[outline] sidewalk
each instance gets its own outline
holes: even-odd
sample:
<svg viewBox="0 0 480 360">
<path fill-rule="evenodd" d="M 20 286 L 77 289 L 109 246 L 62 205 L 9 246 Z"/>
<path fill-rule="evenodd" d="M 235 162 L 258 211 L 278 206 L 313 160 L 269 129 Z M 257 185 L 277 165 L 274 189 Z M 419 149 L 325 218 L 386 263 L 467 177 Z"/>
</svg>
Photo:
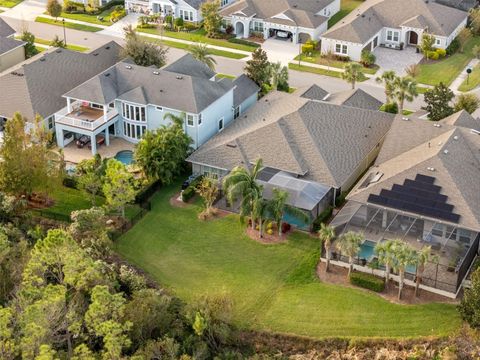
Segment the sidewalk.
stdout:
<svg viewBox="0 0 480 360">
<path fill-rule="evenodd" d="M 467 78 L 467 69 L 469 68 L 473 69 L 476 65 L 480 63 L 480 60 L 475 58 L 471 60 L 468 64 L 462 71 L 458 77 L 454 80 L 450 86 L 450 87 L 454 92 L 459 93 L 458 89 L 466 78 Z"/>
</svg>

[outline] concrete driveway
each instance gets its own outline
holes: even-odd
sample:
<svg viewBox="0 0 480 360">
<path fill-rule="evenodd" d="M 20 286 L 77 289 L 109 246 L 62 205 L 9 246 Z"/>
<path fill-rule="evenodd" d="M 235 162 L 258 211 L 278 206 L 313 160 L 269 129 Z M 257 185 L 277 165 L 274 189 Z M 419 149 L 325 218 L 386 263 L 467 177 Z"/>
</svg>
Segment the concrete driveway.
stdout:
<svg viewBox="0 0 480 360">
<path fill-rule="evenodd" d="M 288 40 L 281 40 L 270 38 L 265 41 L 262 45 L 262 48 L 266 51 L 268 55 L 269 61 L 274 62 L 280 62 L 284 65 L 288 65 L 288 63 L 294 59 L 299 53 L 300 49 L 300 45 L 295 44 Z"/>
<path fill-rule="evenodd" d="M 397 50 L 381 47 L 379 47 L 373 51 L 376 57 L 376 64 L 380 66 L 379 76 L 385 71 L 390 70 L 396 71 L 397 75 L 402 76 L 406 74 L 405 69 L 408 66 L 414 64 L 418 64 L 421 60 L 423 56 L 421 53 L 416 54 L 416 48 L 412 47 L 408 47 L 403 50 Z"/>
<path fill-rule="evenodd" d="M 29 21 L 33 21 L 38 16 L 42 15 L 46 10 L 47 0 L 26 0 L 12 8 L 2 13 L 2 16 L 20 20 Z"/>
<path fill-rule="evenodd" d="M 107 28 L 97 33 L 101 34 L 99 35 L 104 35 L 123 38 L 124 36 L 124 32 L 123 30 L 126 26 L 131 25 L 135 28 L 137 26 L 138 20 L 138 18 L 142 15 L 140 14 L 134 13 L 130 13 L 125 17 L 121 19 Z"/>
</svg>

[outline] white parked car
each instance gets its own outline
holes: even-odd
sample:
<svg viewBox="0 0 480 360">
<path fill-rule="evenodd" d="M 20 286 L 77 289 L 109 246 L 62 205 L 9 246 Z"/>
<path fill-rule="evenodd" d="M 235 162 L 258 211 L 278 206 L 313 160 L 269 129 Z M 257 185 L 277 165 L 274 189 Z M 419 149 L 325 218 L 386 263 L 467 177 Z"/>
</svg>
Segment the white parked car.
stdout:
<svg viewBox="0 0 480 360">
<path fill-rule="evenodd" d="M 277 31 L 276 36 L 280 38 L 285 38 L 285 39 L 289 37 L 289 33 L 284 31 Z"/>
</svg>

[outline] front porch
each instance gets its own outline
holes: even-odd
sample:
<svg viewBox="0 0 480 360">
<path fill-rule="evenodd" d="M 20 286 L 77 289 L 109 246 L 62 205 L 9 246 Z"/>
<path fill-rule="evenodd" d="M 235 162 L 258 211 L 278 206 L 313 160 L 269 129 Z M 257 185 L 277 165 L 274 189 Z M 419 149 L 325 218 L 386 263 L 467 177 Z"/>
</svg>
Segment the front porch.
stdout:
<svg viewBox="0 0 480 360">
<path fill-rule="evenodd" d="M 119 137 L 111 137 L 109 146 L 102 146 L 97 149 L 97 153 L 103 158 L 113 158 L 118 152 L 128 150 L 133 151 L 135 145 Z M 66 146 L 63 150 L 64 154 L 64 158 L 67 163 L 71 163 L 76 164 L 83 160 L 92 158 L 92 154 L 90 150 L 86 147 L 82 148 L 77 148 L 76 144 L 73 142 Z"/>
</svg>

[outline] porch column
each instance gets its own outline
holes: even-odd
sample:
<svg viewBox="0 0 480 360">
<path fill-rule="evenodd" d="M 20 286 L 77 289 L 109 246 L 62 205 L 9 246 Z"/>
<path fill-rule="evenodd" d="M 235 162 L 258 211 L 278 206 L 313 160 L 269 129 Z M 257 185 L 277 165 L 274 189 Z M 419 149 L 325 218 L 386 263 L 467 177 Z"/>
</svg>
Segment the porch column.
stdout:
<svg viewBox="0 0 480 360">
<path fill-rule="evenodd" d="M 62 128 L 58 126 L 56 126 L 56 135 L 57 143 L 58 147 L 63 149 L 64 147 L 64 132 Z"/>
<path fill-rule="evenodd" d="M 104 120 L 106 123 L 107 119 L 108 107 L 107 105 L 103 105 Z"/>
<path fill-rule="evenodd" d="M 67 98 L 67 107 L 68 113 L 72 112 L 72 110 L 71 99 L 69 98 Z"/>
<path fill-rule="evenodd" d="M 243 37 L 245 38 L 249 38 L 250 28 L 250 21 L 249 21 L 245 24 L 244 25 L 244 33 Z"/>
<path fill-rule="evenodd" d="M 96 135 L 92 135 L 90 136 L 91 138 L 91 147 L 92 155 L 96 155 L 97 151 L 96 146 L 97 145 L 96 142 Z"/>
<path fill-rule="evenodd" d="M 105 130 L 105 142 L 106 146 L 109 146 L 110 145 L 109 136 L 109 128 L 108 126 Z"/>
</svg>

